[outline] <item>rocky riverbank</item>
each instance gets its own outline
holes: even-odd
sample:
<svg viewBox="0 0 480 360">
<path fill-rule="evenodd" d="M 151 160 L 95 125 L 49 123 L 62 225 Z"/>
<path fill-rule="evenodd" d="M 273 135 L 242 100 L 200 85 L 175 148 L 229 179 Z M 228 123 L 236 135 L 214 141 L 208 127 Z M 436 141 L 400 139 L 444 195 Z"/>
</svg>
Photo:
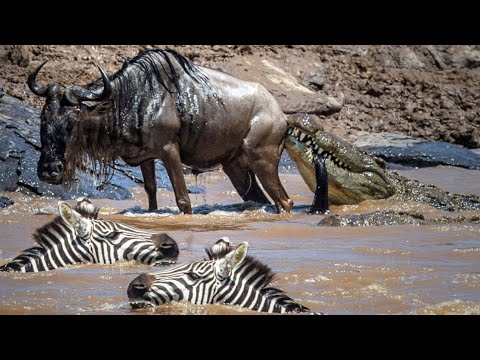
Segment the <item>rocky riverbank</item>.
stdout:
<svg viewBox="0 0 480 360">
<path fill-rule="evenodd" d="M 347 139 L 356 140 L 362 131 L 371 133 L 392 132 L 429 140 L 438 140 L 461 145 L 470 148 L 480 148 L 480 46 L 424 46 L 420 45 L 410 46 L 269 46 L 225 45 L 219 46 L 165 45 L 121 46 L 53 45 L 15 46 L 0 46 L 0 89 L 6 93 L 37 107 L 42 106 L 42 100 L 31 93 L 26 86 L 26 77 L 41 62 L 49 59 L 49 64 L 44 68 L 38 78 L 39 82 L 47 83 L 56 82 L 64 86 L 73 84 L 84 85 L 98 78 L 98 71 L 94 65 L 98 63 L 111 74 L 120 69 L 125 59 L 136 55 L 139 51 L 154 47 L 170 47 L 199 64 L 222 70 L 243 79 L 259 82 L 268 88 L 277 99 L 286 113 L 301 111 L 317 114 L 327 130 Z"/>
</svg>

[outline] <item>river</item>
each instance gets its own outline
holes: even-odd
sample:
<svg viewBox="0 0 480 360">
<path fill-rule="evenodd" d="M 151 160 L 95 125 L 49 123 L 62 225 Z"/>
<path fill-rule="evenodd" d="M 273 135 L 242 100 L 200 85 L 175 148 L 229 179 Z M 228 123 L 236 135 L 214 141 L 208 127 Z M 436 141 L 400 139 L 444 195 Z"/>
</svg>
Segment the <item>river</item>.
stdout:
<svg viewBox="0 0 480 360">
<path fill-rule="evenodd" d="M 273 206 L 261 207 L 243 206 L 226 175 L 219 171 L 187 176 L 187 186 L 203 189 L 204 193 L 190 194 L 195 215 L 180 215 L 176 209 L 173 192 L 160 188 L 158 195 L 160 211 L 148 214 L 146 196 L 142 188 L 134 188 L 134 198 L 127 200 L 92 200 L 101 208 L 100 217 L 147 229 L 169 233 L 180 245 L 179 263 L 204 259 L 204 248 L 226 235 L 235 243 L 249 241 L 249 253 L 270 266 L 277 274 L 275 284 L 299 302 L 315 311 L 331 314 L 480 314 L 480 224 L 466 224 L 421 226 L 405 225 L 355 228 L 323 227 L 316 226 L 323 216 L 306 214 L 313 197 L 295 168 L 282 164 L 281 179 L 295 206 L 291 214 L 276 215 Z M 48 272 L 29 274 L 0 273 L 0 314 L 249 314 L 253 313 L 236 307 L 219 305 L 197 306 L 185 302 L 166 305 L 151 309 L 131 310 L 126 294 L 128 285 L 140 272 L 153 271 L 149 266 L 124 262 L 111 265 L 79 265 Z M 52 219 L 57 212 L 57 199 L 18 193 L 0 193 L 13 199 L 16 204 L 0 211 L 0 265 L 34 243 L 31 235 L 36 229 Z M 400 175 L 434 184 L 452 192 L 480 194 L 479 172 L 451 167 L 399 170 Z M 421 204 L 387 201 L 368 201 L 352 206 L 332 206 L 331 211 L 338 214 L 363 213 L 386 209 L 421 211 L 427 218 L 442 215 L 454 215 Z"/>
</svg>

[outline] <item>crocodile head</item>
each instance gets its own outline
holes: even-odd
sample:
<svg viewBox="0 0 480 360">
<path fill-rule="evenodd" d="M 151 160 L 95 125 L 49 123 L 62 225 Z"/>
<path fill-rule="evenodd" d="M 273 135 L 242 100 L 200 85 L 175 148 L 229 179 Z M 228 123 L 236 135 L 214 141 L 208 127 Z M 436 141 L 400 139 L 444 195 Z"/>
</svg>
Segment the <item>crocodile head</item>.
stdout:
<svg viewBox="0 0 480 360">
<path fill-rule="evenodd" d="M 385 199 L 395 194 L 395 189 L 386 172 L 383 160 L 373 157 L 335 136 L 325 132 L 320 125 L 308 115 L 297 114 L 288 117 L 289 127 L 285 145 L 289 156 L 296 162 L 301 175 L 311 190 L 315 192 L 317 187 L 314 160 L 314 156 L 323 157 L 328 176 L 328 198 L 330 204 L 338 205 L 355 204 L 365 200 L 380 199 Z"/>
</svg>

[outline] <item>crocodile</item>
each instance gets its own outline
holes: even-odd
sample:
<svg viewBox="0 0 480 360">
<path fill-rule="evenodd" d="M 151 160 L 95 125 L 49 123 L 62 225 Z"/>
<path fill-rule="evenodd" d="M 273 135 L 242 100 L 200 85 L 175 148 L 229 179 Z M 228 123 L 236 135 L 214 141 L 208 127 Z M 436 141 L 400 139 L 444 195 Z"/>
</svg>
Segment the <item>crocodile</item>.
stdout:
<svg viewBox="0 0 480 360">
<path fill-rule="evenodd" d="M 356 204 L 366 200 L 393 199 L 414 201 L 427 204 L 439 209 L 449 211 L 459 211 L 480 210 L 480 197 L 475 195 L 453 194 L 443 190 L 434 185 L 427 185 L 415 180 L 408 179 L 391 170 L 387 170 L 385 162 L 352 145 L 338 137 L 324 131 L 323 127 L 309 115 L 299 113 L 288 116 L 289 127 L 285 143 L 285 147 L 289 155 L 297 164 L 299 172 L 311 191 L 315 193 L 315 198 L 311 209 L 313 213 L 324 213 L 329 205 L 341 205 Z"/>
</svg>

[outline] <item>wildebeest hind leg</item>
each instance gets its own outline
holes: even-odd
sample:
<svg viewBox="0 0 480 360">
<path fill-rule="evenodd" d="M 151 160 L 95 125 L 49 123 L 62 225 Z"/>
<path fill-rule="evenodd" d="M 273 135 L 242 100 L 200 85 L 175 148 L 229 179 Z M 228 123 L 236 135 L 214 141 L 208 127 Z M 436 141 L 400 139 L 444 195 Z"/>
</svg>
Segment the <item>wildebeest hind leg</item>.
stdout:
<svg viewBox="0 0 480 360">
<path fill-rule="evenodd" d="M 276 148 L 272 147 L 264 147 L 251 150 L 247 152 L 252 168 L 264 188 L 273 200 L 277 208 L 277 212 L 280 213 L 283 211 L 290 212 L 293 207 L 293 201 L 288 196 L 280 181 L 278 174 L 278 168 L 280 157 L 277 153 Z"/>
<path fill-rule="evenodd" d="M 149 211 L 154 211 L 158 209 L 157 203 L 156 192 L 157 190 L 155 172 L 155 165 L 154 160 L 148 160 L 140 165 L 143 178 L 144 182 L 144 188 L 147 194 L 148 198 L 149 207 Z"/>
<path fill-rule="evenodd" d="M 185 214 L 192 214 L 191 203 L 189 198 L 182 167 L 178 144 L 172 144 L 166 148 L 161 157 L 166 169 L 174 191 L 178 208 Z"/>
<path fill-rule="evenodd" d="M 222 166 L 224 171 L 230 179 L 237 192 L 241 196 L 244 201 L 253 201 L 264 204 L 270 204 L 270 202 L 258 184 L 254 173 L 251 169 L 246 155 L 242 153 L 229 161 Z"/>
</svg>

